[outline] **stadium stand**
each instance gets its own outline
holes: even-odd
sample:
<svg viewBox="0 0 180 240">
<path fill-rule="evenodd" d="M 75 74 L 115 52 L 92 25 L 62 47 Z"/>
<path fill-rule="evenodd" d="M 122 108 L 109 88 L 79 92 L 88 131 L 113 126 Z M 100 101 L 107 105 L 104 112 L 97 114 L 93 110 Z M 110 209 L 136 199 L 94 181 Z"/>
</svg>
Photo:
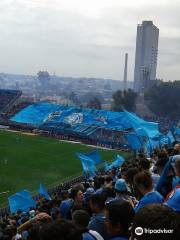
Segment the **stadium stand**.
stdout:
<svg viewBox="0 0 180 240">
<path fill-rule="evenodd" d="M 17 124 L 27 124 L 32 126 L 42 131 L 49 132 L 49 134 L 53 136 L 64 135 L 70 137 L 85 139 L 105 147 L 116 148 L 128 148 L 128 144 L 127 140 L 124 136 L 124 132 L 129 130 L 133 128 L 132 122 L 128 119 L 126 112 L 115 112 L 103 110 L 87 109 L 78 108 L 52 104 L 48 103 L 41 102 L 34 104 L 30 105 L 19 112 L 13 116 L 10 120 Z M 149 123 L 137 117 L 135 117 L 137 121 L 143 122 L 144 125 L 150 124 L 152 131 L 157 132 L 157 123 Z"/>
<path fill-rule="evenodd" d="M 20 98 L 22 94 L 22 92 L 18 90 L 10 90 L 0 89 L 0 114 L 6 113 L 6 112 L 11 110 L 13 106 L 14 106 L 18 103 Z"/>
<path fill-rule="evenodd" d="M 58 138 L 72 139 L 76 140 L 85 141 L 103 147 L 115 149 L 131 149 L 136 152 L 138 150 L 143 146 L 149 153 L 159 144 L 169 143 L 173 141 L 174 138 L 178 140 L 180 136 L 179 131 L 174 122 L 171 127 L 162 124 L 166 130 L 164 132 L 160 130 L 158 123 L 146 121 L 133 114 L 126 111 L 120 112 L 115 112 L 104 110 L 98 110 L 86 108 L 81 108 L 70 106 L 57 105 L 44 102 L 39 102 L 28 106 L 10 118 L 12 124 L 19 125 L 21 127 L 26 125 L 38 130 L 43 134 Z"/>
<path fill-rule="evenodd" d="M 179 180 L 175 183 L 174 179 L 180 176 L 180 144 L 175 144 L 173 148 L 164 148 L 155 151 L 151 159 L 147 159 L 144 155 L 140 154 L 133 158 L 126 160 L 120 168 L 114 168 L 106 172 L 102 171 L 96 173 L 94 177 L 79 178 L 77 182 L 72 182 L 68 185 L 60 186 L 53 191 L 49 191 L 52 200 L 48 200 L 45 194 L 36 199 L 36 206 L 26 211 L 19 210 L 15 213 L 0 218 L 0 239 L 12 240 L 13 239 L 32 240 L 36 239 L 41 240 L 51 239 L 66 240 L 75 239 L 80 240 L 125 240 L 129 239 L 134 240 L 148 239 L 152 240 L 161 239 L 170 239 L 174 240 L 178 239 L 180 232 L 180 194 L 179 190 L 180 186 Z M 158 175 L 159 179 L 158 183 L 155 183 L 155 175 Z M 165 190 L 169 190 L 165 197 L 161 195 Z M 166 155 L 166 161 L 163 161 L 164 165 L 159 164 Z M 162 165 L 161 172 L 158 166 Z"/>
<path fill-rule="evenodd" d="M 169 145 L 163 143 L 160 148 L 155 148 L 151 150 L 150 155 L 145 155 L 145 152 L 137 151 L 135 156 L 125 161 L 121 167 L 114 167 L 108 170 L 100 169 L 92 175 L 85 175 L 52 189 L 48 189 L 48 193 L 52 199 L 47 198 L 47 193 L 35 196 L 35 206 L 29 208 L 25 211 L 21 209 L 1 216 L 0 221 L 0 240 L 14 240 L 18 239 L 27 240 L 44 240 L 48 239 L 59 240 L 81 239 L 86 240 L 115 240 L 168 239 L 177 240 L 180 234 L 180 144 L 175 141 Z M 89 142 L 89 135 L 91 141 L 97 140 L 105 146 L 109 146 L 108 144 L 123 142 L 122 132 L 128 133 L 139 124 L 143 123 L 141 127 L 144 127 L 145 132 L 137 132 L 137 134 L 148 134 L 150 141 L 158 134 L 157 124 L 147 122 L 135 116 L 128 113 L 118 113 L 106 111 L 98 111 L 90 109 L 79 109 L 45 103 L 38 103 L 25 108 L 10 119 L 16 124 L 22 124 L 36 127 L 38 129 L 64 139 L 79 137 Z M 128 118 L 127 114 L 133 118 L 133 125 Z"/>
</svg>

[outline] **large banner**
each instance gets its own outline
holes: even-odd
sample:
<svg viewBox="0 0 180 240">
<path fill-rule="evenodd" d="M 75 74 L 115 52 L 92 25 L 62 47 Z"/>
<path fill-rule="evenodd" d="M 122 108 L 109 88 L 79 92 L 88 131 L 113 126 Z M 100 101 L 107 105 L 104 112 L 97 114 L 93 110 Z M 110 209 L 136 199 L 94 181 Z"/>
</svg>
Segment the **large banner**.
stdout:
<svg viewBox="0 0 180 240">
<path fill-rule="evenodd" d="M 71 128 L 75 129 L 81 126 L 93 126 L 100 127 L 111 130 L 124 131 L 122 130 L 132 129 L 136 130 L 137 135 L 148 135 L 148 137 L 155 137 L 158 133 L 158 124 L 145 121 L 134 114 L 130 113 L 126 111 L 122 112 L 115 112 L 104 110 L 98 110 L 85 108 L 81 108 L 71 107 L 46 103 L 37 103 L 27 107 L 21 111 L 11 118 L 11 120 L 16 122 L 23 123 L 31 124 L 37 127 L 43 126 L 47 126 L 56 128 L 60 124 L 64 124 L 69 125 Z"/>
</svg>

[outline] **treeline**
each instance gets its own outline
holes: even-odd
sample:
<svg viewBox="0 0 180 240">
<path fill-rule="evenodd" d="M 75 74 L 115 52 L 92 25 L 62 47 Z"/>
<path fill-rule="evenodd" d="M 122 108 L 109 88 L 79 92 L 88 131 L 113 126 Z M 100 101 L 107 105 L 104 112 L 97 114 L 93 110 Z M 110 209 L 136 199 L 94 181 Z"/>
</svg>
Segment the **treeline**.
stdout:
<svg viewBox="0 0 180 240">
<path fill-rule="evenodd" d="M 153 113 L 159 116 L 165 117 L 176 118 L 180 118 L 180 81 L 175 81 L 173 82 L 162 82 L 158 85 L 155 85 L 145 92 L 144 97 L 149 108 Z"/>
<path fill-rule="evenodd" d="M 180 118 L 180 81 L 175 81 L 173 82 L 161 82 L 156 85 L 153 86 L 146 91 L 144 93 L 144 101 L 147 106 L 152 113 L 160 117 L 176 118 Z M 132 90 L 133 89 L 129 89 L 127 90 L 117 90 L 117 91 L 113 93 L 112 97 L 111 108 L 112 111 L 121 111 L 125 109 L 129 111 L 134 112 L 136 111 L 136 100 L 138 96 L 139 95 Z M 102 101 L 101 97 L 97 95 L 93 97 L 93 92 L 91 96 L 86 95 L 87 105 L 85 106 L 96 109 L 101 109 L 101 105 Z M 72 100 L 77 103 L 75 96 L 71 97 Z"/>
</svg>

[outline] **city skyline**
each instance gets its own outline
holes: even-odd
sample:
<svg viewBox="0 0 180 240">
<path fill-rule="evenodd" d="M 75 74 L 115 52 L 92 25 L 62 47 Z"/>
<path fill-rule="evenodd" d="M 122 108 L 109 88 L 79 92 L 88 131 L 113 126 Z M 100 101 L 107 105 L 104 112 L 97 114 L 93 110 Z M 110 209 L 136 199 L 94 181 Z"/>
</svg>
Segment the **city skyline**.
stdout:
<svg viewBox="0 0 180 240">
<path fill-rule="evenodd" d="M 124 55 L 128 52 L 128 80 L 133 81 L 134 77 L 135 50 L 136 46 L 136 27 L 144 20 L 151 20 L 160 30 L 159 49 L 158 54 L 157 77 L 166 80 L 179 80 L 180 56 L 179 52 L 180 48 L 179 44 L 180 38 L 180 20 L 179 18 L 180 2 L 167 0 L 162 1 L 128 0 L 123 4 L 118 1 L 98 0 L 85 1 L 79 0 L 50 0 L 1 0 L 0 5 L 1 14 L 0 17 L 0 29 L 1 33 L 0 46 L 1 51 L 0 68 L 0 72 L 30 74 L 34 75 L 40 70 L 48 70 L 51 74 L 55 73 L 62 76 L 107 78 L 123 80 L 124 66 Z"/>
</svg>

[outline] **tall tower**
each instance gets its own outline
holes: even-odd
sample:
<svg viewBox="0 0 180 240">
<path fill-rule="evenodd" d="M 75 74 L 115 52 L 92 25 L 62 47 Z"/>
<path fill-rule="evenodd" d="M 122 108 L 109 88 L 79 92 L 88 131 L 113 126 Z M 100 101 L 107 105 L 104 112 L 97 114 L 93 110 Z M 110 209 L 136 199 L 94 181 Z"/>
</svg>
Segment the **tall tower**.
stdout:
<svg viewBox="0 0 180 240">
<path fill-rule="evenodd" d="M 124 73 L 124 79 L 123 86 L 124 90 L 127 90 L 127 74 L 128 60 L 128 53 L 126 53 L 125 56 L 125 60 Z"/>
<path fill-rule="evenodd" d="M 137 28 L 136 47 L 135 65 L 134 74 L 134 91 L 137 92 L 143 92 L 146 88 L 152 84 L 152 81 L 156 80 L 157 59 L 158 51 L 159 30 L 155 25 L 154 26 L 152 21 L 143 21 L 142 24 L 138 24 Z"/>
</svg>

